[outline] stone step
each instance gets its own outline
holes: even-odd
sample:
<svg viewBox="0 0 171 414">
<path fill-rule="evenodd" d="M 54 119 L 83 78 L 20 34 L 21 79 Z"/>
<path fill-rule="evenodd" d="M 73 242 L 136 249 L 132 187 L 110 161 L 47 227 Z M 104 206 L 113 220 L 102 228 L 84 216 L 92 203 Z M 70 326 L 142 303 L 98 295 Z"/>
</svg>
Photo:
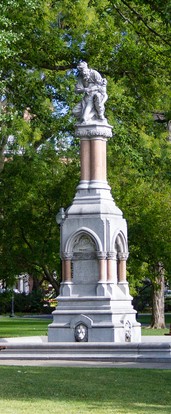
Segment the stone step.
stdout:
<svg viewBox="0 0 171 414">
<path fill-rule="evenodd" d="M 44 343 L 40 344 L 34 343 L 13 344 L 7 343 L 9 344 L 0 343 L 0 360 L 14 359 L 19 360 L 52 360 L 85 361 L 128 362 L 167 362 L 171 363 L 171 343 L 131 343 L 124 344 L 88 343 Z"/>
</svg>

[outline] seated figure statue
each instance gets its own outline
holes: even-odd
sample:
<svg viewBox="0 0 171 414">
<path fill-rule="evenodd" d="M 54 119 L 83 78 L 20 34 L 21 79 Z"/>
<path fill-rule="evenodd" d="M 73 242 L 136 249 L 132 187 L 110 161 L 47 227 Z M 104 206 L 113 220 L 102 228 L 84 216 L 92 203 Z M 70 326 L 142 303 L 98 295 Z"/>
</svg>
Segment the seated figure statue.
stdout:
<svg viewBox="0 0 171 414">
<path fill-rule="evenodd" d="M 78 65 L 77 67 L 79 71 L 78 82 L 77 81 L 75 92 L 78 94 L 84 94 L 82 100 L 77 104 L 73 110 L 73 113 L 80 123 L 88 123 L 93 121 L 101 121 L 103 122 L 107 120 L 104 116 L 105 109 L 104 105 L 108 97 L 106 91 L 107 80 L 100 75 L 97 71 L 89 68 L 86 62 L 82 61 Z"/>
</svg>

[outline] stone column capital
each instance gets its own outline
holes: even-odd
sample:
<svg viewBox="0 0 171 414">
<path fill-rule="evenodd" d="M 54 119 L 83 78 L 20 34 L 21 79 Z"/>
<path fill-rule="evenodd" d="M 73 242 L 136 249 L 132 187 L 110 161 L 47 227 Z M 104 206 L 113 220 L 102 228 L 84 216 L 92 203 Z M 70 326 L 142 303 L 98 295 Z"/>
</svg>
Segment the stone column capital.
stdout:
<svg viewBox="0 0 171 414">
<path fill-rule="evenodd" d="M 107 259 L 110 260 L 111 259 L 112 260 L 116 260 L 117 258 L 117 253 L 112 251 L 110 252 L 108 252 L 107 255 Z"/>
<path fill-rule="evenodd" d="M 101 251 L 97 252 L 97 258 L 100 260 L 106 259 L 106 252 L 99 252 Z"/>
<path fill-rule="evenodd" d="M 121 261 L 126 261 L 128 258 L 129 254 L 127 253 L 118 253 L 118 259 Z"/>
<path fill-rule="evenodd" d="M 71 260 L 72 258 L 72 253 L 65 252 L 63 253 L 62 254 L 62 259 L 65 260 Z"/>
</svg>

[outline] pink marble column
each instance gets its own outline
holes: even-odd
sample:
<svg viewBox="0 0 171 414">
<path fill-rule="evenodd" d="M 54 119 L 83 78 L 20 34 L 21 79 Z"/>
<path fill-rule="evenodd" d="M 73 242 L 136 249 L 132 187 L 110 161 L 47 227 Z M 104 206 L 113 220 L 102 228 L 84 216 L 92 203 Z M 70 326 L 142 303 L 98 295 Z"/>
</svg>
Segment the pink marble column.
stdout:
<svg viewBox="0 0 171 414">
<path fill-rule="evenodd" d="M 119 253 L 118 256 L 118 282 L 121 283 L 127 282 L 126 277 L 126 266 L 127 256 L 128 255 Z"/>
<path fill-rule="evenodd" d="M 66 282 L 71 282 L 72 280 L 71 264 L 71 260 L 72 256 L 71 254 L 66 254 L 65 252 L 63 260 L 63 281 Z"/>
<path fill-rule="evenodd" d="M 96 137 L 95 139 L 91 139 L 91 166 L 90 168 L 91 172 L 91 180 L 100 181 L 106 181 L 106 140 L 101 138 Z"/>
<path fill-rule="evenodd" d="M 90 162 L 90 140 L 88 139 L 81 139 L 80 145 L 80 149 L 81 167 L 81 181 L 90 181 L 90 169 L 91 171 Z"/>
<path fill-rule="evenodd" d="M 103 180 L 106 181 L 107 179 L 107 164 L 106 147 L 107 139 L 103 138 L 102 145 L 101 143 L 102 149 L 102 168 Z"/>
<path fill-rule="evenodd" d="M 65 260 L 65 281 L 67 282 L 71 282 L 71 260 L 67 259 L 69 260 Z"/>
</svg>

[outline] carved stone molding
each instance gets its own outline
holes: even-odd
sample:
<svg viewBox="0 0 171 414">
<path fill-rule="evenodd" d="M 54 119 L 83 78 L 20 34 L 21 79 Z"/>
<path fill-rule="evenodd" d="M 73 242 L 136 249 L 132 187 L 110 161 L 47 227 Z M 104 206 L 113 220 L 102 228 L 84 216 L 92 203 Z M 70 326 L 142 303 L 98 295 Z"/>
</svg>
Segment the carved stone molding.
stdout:
<svg viewBox="0 0 171 414">
<path fill-rule="evenodd" d="M 73 255 L 71 254 L 73 253 L 69 253 L 65 252 L 63 253 L 62 254 L 62 259 L 65 260 L 71 260 Z"/>
<path fill-rule="evenodd" d="M 132 329 L 132 325 L 130 321 L 128 319 L 125 324 L 125 342 L 131 342 Z"/>
<path fill-rule="evenodd" d="M 111 126 L 107 124 L 88 124 L 90 125 L 84 124 L 85 125 L 80 124 L 76 126 L 76 136 L 80 137 L 81 138 L 88 138 L 101 137 L 108 138 L 112 137 L 112 126 Z"/>
<path fill-rule="evenodd" d="M 73 252 L 78 253 L 84 253 L 91 252 L 96 250 L 95 242 L 90 238 L 90 236 L 82 234 L 78 234 L 74 242 L 73 248 Z"/>
<path fill-rule="evenodd" d="M 106 252 L 99 252 L 101 251 L 97 252 L 97 258 L 100 260 L 106 259 Z"/>
<path fill-rule="evenodd" d="M 72 261 L 85 260 L 93 260 L 97 259 L 97 255 L 96 252 L 83 252 L 85 253 L 78 252 L 74 253 L 76 252 L 74 252 L 73 256 Z"/>
<path fill-rule="evenodd" d="M 74 334 L 75 338 L 75 341 L 78 342 L 88 342 L 88 330 L 87 326 L 82 323 L 78 324 L 75 328 Z"/>
<path fill-rule="evenodd" d="M 117 258 L 117 253 L 115 252 L 108 252 L 107 254 L 107 258 L 108 260 L 112 259 L 116 260 Z"/>
<path fill-rule="evenodd" d="M 126 261 L 128 258 L 128 253 L 118 253 L 118 259 L 121 261 Z"/>
</svg>

